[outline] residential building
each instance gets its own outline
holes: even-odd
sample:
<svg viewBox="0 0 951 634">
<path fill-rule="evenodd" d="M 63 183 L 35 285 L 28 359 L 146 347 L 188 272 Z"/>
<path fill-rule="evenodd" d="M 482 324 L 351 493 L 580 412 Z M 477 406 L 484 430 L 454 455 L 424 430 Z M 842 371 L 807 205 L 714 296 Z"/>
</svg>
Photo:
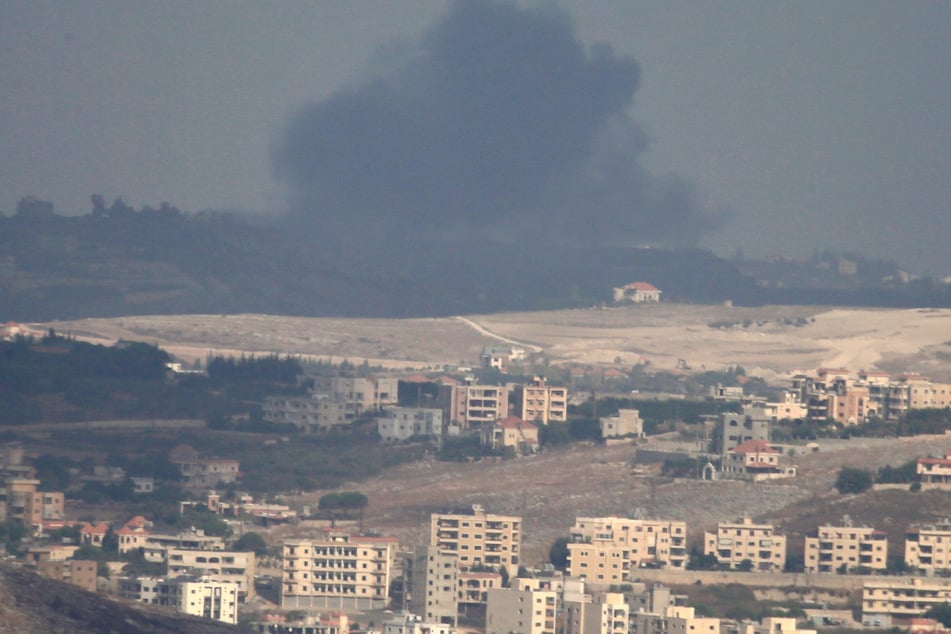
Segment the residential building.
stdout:
<svg viewBox="0 0 951 634">
<path fill-rule="evenodd" d="M 477 571 L 459 571 L 458 580 L 459 584 L 457 598 L 459 607 L 464 610 L 476 606 L 486 606 L 488 589 L 503 588 L 503 578 L 500 572 Z"/>
<path fill-rule="evenodd" d="M 814 535 L 805 536 L 804 565 L 806 572 L 830 573 L 846 572 L 861 568 L 881 571 L 887 568 L 888 545 L 886 532 L 867 527 L 858 527 L 853 525 L 847 517 L 840 526 L 827 525 L 818 527 Z"/>
<path fill-rule="evenodd" d="M 905 563 L 910 568 L 923 570 L 930 575 L 937 573 L 945 574 L 951 571 L 951 522 L 947 521 L 936 525 L 914 527 L 907 532 L 905 544 Z"/>
<path fill-rule="evenodd" d="M 737 624 L 736 634 L 816 634 L 816 630 L 812 629 L 798 629 L 797 619 L 790 617 L 765 617 L 760 623 L 742 622 Z"/>
<path fill-rule="evenodd" d="M 460 576 L 459 555 L 457 551 L 451 551 L 432 546 L 419 546 L 407 563 L 407 568 L 404 572 L 404 591 L 408 596 L 410 610 L 428 622 L 456 625 L 459 608 L 459 596 L 458 589 Z"/>
<path fill-rule="evenodd" d="M 407 440 L 414 437 L 441 437 L 443 432 L 443 412 L 439 409 L 396 407 L 387 407 L 377 419 L 378 425 L 378 432 L 383 442 L 398 442 Z"/>
<path fill-rule="evenodd" d="M 862 604 L 862 615 L 863 623 L 885 626 L 890 625 L 891 619 L 896 617 L 904 619 L 920 616 L 930 608 L 951 602 L 951 579 L 918 577 L 914 578 L 900 577 L 884 577 L 880 579 L 868 579 L 863 583 Z"/>
<path fill-rule="evenodd" d="M 338 612 L 333 612 L 325 614 L 308 615 L 292 620 L 288 620 L 286 614 L 270 614 L 266 616 L 265 620 L 253 622 L 249 624 L 251 630 L 260 634 L 350 634 L 349 619 L 346 613 Z"/>
<path fill-rule="evenodd" d="M 688 555 L 686 548 L 687 527 L 684 521 L 637 519 L 613 517 L 578 517 L 570 531 L 568 547 L 569 554 L 567 572 L 569 576 L 584 578 L 590 583 L 601 584 L 616 584 L 627 583 L 637 567 L 663 567 L 685 570 Z"/>
<path fill-rule="evenodd" d="M 796 468 L 792 466 L 787 466 L 782 463 L 784 455 L 778 450 L 773 448 L 764 440 L 749 440 L 730 450 L 722 464 L 722 477 L 728 479 L 739 479 L 757 481 L 795 477 L 796 473 Z"/>
<path fill-rule="evenodd" d="M 630 634 L 720 634 L 720 619 L 712 617 L 697 617 L 693 607 L 675 605 L 666 607 L 662 614 L 644 612 L 635 614 Z"/>
<path fill-rule="evenodd" d="M 459 426 L 462 430 L 471 429 L 479 429 L 484 425 L 508 417 L 509 413 L 508 389 L 502 386 L 480 385 L 472 379 L 468 383 L 461 385 L 440 385 L 439 401 L 449 421 Z"/>
<path fill-rule="evenodd" d="M 704 532 L 704 554 L 716 556 L 719 565 L 735 569 L 749 567 L 750 570 L 775 572 L 782 571 L 785 565 L 786 553 L 786 537 L 776 531 L 772 525 L 754 524 L 750 518 L 744 518 L 740 523 L 718 523 L 716 532 Z"/>
<path fill-rule="evenodd" d="M 64 492 L 48 492 L 39 490 L 40 481 L 32 478 L 10 478 L 0 488 L 0 522 L 11 521 L 18 521 L 30 526 L 38 527 L 43 525 L 44 521 L 60 520 L 64 519 Z"/>
<path fill-rule="evenodd" d="M 398 401 L 398 379 L 394 377 L 330 377 L 322 376 L 317 378 L 309 396 L 298 397 L 275 396 L 266 398 L 262 408 L 265 422 L 292 424 L 306 431 L 313 432 L 325 431 L 333 427 L 349 424 L 364 413 L 376 411 L 384 407 L 396 405 Z"/>
<path fill-rule="evenodd" d="M 90 592 L 97 592 L 98 568 L 98 562 L 91 560 L 71 560 L 42 560 L 37 562 L 36 567 L 37 573 L 45 577 L 69 583 Z"/>
<path fill-rule="evenodd" d="M 180 445 L 173 449 L 170 455 L 170 462 L 177 467 L 181 475 L 183 484 L 189 488 L 219 488 L 220 484 L 234 484 L 240 476 L 239 461 L 214 457 L 201 458 L 196 450 L 186 445 Z"/>
<path fill-rule="evenodd" d="M 255 595 L 254 579 L 256 567 L 255 554 L 251 552 L 208 550 L 197 550 L 171 548 L 167 550 L 167 571 L 170 578 L 196 573 L 209 580 L 235 584 L 240 599 L 247 600 Z"/>
<path fill-rule="evenodd" d="M 563 422 L 567 420 L 567 413 L 568 393 L 567 388 L 548 386 L 545 378 L 535 376 L 531 383 L 522 387 L 522 419 L 538 424 L 546 425 L 551 421 Z"/>
<path fill-rule="evenodd" d="M 948 451 L 944 458 L 939 458 L 927 457 L 918 459 L 916 470 L 921 486 L 922 490 L 936 489 L 945 490 L 951 490 L 951 451 Z"/>
<path fill-rule="evenodd" d="M 236 584 L 198 575 L 188 575 L 173 579 L 157 577 L 123 577 L 118 580 L 118 593 L 120 597 L 148 604 L 173 607 L 182 613 L 232 624 L 237 624 L 239 590 Z"/>
<path fill-rule="evenodd" d="M 492 368 L 499 370 L 502 374 L 509 374 L 511 367 L 511 362 L 524 360 L 526 356 L 526 351 L 524 348 L 509 346 L 485 346 L 480 356 L 480 360 L 482 367 L 491 369 Z"/>
<path fill-rule="evenodd" d="M 613 298 L 615 303 L 655 303 L 660 301 L 662 291 L 652 284 L 641 281 L 636 281 L 613 289 Z"/>
<path fill-rule="evenodd" d="M 612 416 L 599 418 L 600 424 L 601 436 L 606 439 L 626 437 L 629 438 L 640 438 L 644 436 L 643 426 L 643 422 L 639 415 L 639 410 L 635 409 L 619 409 L 618 413 Z"/>
<path fill-rule="evenodd" d="M 473 505 L 471 514 L 455 513 L 433 514 L 431 518 L 430 546 L 435 546 L 443 550 L 457 552 L 459 556 L 459 565 L 466 568 L 481 567 L 496 567 L 505 566 L 511 578 L 516 576 L 520 559 L 521 534 L 522 522 L 520 517 L 489 514 L 485 513 L 481 505 Z"/>
<path fill-rule="evenodd" d="M 721 455 L 724 460 L 729 454 L 730 450 L 746 442 L 753 440 L 769 441 L 770 418 L 761 408 L 744 408 L 743 413 L 727 412 L 722 413 L 714 428 L 712 447 L 713 452 Z"/>
<path fill-rule="evenodd" d="M 355 610 L 385 608 L 388 601 L 390 584 L 395 566 L 398 540 L 388 537 L 357 536 L 339 532 L 329 532 L 320 538 L 286 540 L 283 545 L 283 559 L 281 603 L 283 608 Z"/>
<path fill-rule="evenodd" d="M 487 595 L 486 620 L 486 634 L 555 634 L 558 605 L 556 592 L 548 590 L 520 590 L 503 588 L 488 590 Z"/>
<path fill-rule="evenodd" d="M 404 613 L 383 622 L 383 634 L 454 634 L 456 630 L 453 625 L 444 623 L 428 622 L 421 617 L 410 613 Z"/>
<path fill-rule="evenodd" d="M 517 455 L 523 455 L 536 453 L 539 446 L 539 431 L 537 426 L 514 416 L 509 416 L 507 418 L 482 425 L 481 433 L 481 444 L 493 450 L 500 450 L 511 449 Z"/>
</svg>

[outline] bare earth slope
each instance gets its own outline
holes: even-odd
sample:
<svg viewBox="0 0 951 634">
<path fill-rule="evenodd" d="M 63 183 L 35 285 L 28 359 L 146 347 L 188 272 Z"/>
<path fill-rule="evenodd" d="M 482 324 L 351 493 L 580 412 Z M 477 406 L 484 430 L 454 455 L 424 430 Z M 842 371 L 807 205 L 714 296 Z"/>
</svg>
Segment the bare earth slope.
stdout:
<svg viewBox="0 0 951 634">
<path fill-rule="evenodd" d="M 781 306 L 754 308 L 694 305 L 661 304 L 620 308 L 496 314 L 449 318 L 391 320 L 308 318 L 255 315 L 227 315 L 139 316 L 36 324 L 97 342 L 111 343 L 119 339 L 143 340 L 162 346 L 187 362 L 210 354 L 273 353 L 306 355 L 323 359 L 363 361 L 390 367 L 439 367 L 477 360 L 483 345 L 501 342 L 518 342 L 534 352 L 542 352 L 553 362 L 649 364 L 658 369 L 674 369 L 681 358 L 694 368 L 714 369 L 739 364 L 756 375 L 779 379 L 794 371 L 808 371 L 825 366 L 919 372 L 936 380 L 951 380 L 951 309 L 838 309 Z"/>
</svg>

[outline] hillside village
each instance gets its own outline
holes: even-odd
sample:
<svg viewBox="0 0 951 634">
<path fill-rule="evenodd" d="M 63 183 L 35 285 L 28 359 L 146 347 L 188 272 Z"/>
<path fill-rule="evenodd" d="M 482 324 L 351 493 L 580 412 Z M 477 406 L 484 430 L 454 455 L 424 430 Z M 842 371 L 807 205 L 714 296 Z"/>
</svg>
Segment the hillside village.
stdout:
<svg viewBox="0 0 951 634">
<path fill-rule="evenodd" d="M 315 504 L 298 504 L 290 489 L 252 494 L 240 460 L 177 443 L 149 469 L 94 463 L 71 467 L 63 482 L 82 481 L 81 491 L 124 492 L 110 500 L 48 487 L 48 455 L 36 453 L 43 436 L 28 435 L 3 443 L 0 462 L 3 491 L 0 516 L 10 557 L 42 575 L 123 600 L 159 606 L 264 632 L 485 632 L 489 634 L 613 634 L 676 631 L 771 633 L 808 632 L 846 625 L 856 629 L 897 627 L 936 633 L 951 595 L 951 480 L 951 386 L 914 375 L 821 368 L 761 394 L 747 393 L 751 383 L 711 384 L 701 396 L 631 393 L 624 370 L 598 368 L 601 393 L 594 398 L 584 383 L 592 370 L 558 372 L 565 384 L 554 383 L 530 364 L 532 354 L 519 346 L 486 346 L 477 364 L 448 372 L 381 373 L 333 368 L 334 372 L 304 377 L 296 394 L 263 395 L 255 431 L 270 443 L 329 440 L 356 429 L 384 452 L 419 447 L 425 455 L 474 462 L 527 461 L 558 446 L 630 447 L 634 472 L 652 482 L 680 479 L 769 487 L 807 476 L 800 459 L 821 452 L 822 439 L 874 432 L 936 434 L 932 452 L 878 471 L 842 468 L 835 486 L 841 496 L 859 495 L 874 485 L 904 496 L 936 495 L 948 514 L 929 523 L 903 525 L 904 544 L 890 543 L 886 527 L 854 523 L 848 516 L 815 527 L 793 545 L 780 526 L 746 516 L 704 525 L 619 507 L 606 516 L 576 516 L 573 523 L 559 527 L 546 559 L 524 556 L 530 518 L 474 504 L 433 512 L 419 524 L 412 544 L 362 522 L 370 500 L 358 490 L 330 490 Z M 809 587 L 814 592 L 854 594 L 858 603 L 788 601 L 760 611 L 712 609 L 678 587 L 735 583 L 749 587 Z M 148 507 L 140 502 L 177 492 L 175 516 L 131 512 Z M 684 418 L 659 421 L 648 409 L 673 401 Z M 170 361 L 163 380 L 175 383 L 196 372 Z"/>
</svg>

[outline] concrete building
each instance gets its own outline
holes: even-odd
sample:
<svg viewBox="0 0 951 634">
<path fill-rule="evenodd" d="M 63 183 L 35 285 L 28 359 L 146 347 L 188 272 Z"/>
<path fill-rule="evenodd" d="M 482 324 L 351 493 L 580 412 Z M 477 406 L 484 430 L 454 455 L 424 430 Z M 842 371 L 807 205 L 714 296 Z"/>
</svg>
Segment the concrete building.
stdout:
<svg viewBox="0 0 951 634">
<path fill-rule="evenodd" d="M 383 622 L 383 634 L 455 634 L 454 626 L 443 623 L 428 622 L 421 617 L 410 613 L 404 613 Z"/>
<path fill-rule="evenodd" d="M 321 432 L 337 426 L 348 425 L 365 413 L 373 412 L 385 407 L 396 405 L 398 401 L 398 379 L 394 377 L 315 377 L 315 383 L 308 397 L 290 397 L 278 396 L 266 398 L 262 408 L 265 422 L 291 424 L 309 432 Z"/>
<path fill-rule="evenodd" d="M 539 445 L 539 431 L 536 425 L 514 416 L 510 416 L 504 419 L 484 424 L 480 432 L 482 445 L 493 450 L 500 450 L 511 449 L 517 455 L 525 455 L 537 452 Z"/>
<path fill-rule="evenodd" d="M 784 570 L 786 555 L 786 537 L 776 531 L 772 525 L 754 524 L 750 518 L 744 518 L 740 523 L 718 523 L 716 532 L 704 532 L 704 554 L 716 556 L 719 565 L 733 569 L 737 569 L 749 565 L 752 571 L 778 572 Z"/>
<path fill-rule="evenodd" d="M 862 615 L 863 623 L 882 627 L 889 626 L 893 618 L 905 619 L 920 616 L 930 608 L 946 603 L 951 603 L 951 580 L 932 578 L 894 578 L 884 577 L 880 579 L 869 579 L 864 582 L 862 596 Z"/>
<path fill-rule="evenodd" d="M 922 490 L 936 489 L 943 490 L 951 490 L 951 451 L 948 451 L 944 458 L 937 458 L 927 457 L 918 459 L 916 470 L 921 486 Z"/>
<path fill-rule="evenodd" d="M 780 451 L 773 448 L 765 440 L 749 440 L 730 450 L 722 464 L 722 477 L 726 479 L 734 479 L 758 481 L 796 477 L 796 468 L 783 463 L 784 457 Z"/>
<path fill-rule="evenodd" d="M 568 390 L 564 387 L 557 387 L 549 386 L 545 378 L 535 376 L 531 383 L 522 387 L 522 410 L 521 419 L 541 425 L 546 425 L 551 421 L 562 422 L 567 421 Z"/>
<path fill-rule="evenodd" d="M 888 550 L 887 533 L 867 527 L 854 527 L 848 519 L 841 526 L 819 526 L 814 535 L 805 536 L 804 568 L 807 573 L 834 573 L 862 568 L 880 571 L 887 569 L 887 556 Z"/>
<path fill-rule="evenodd" d="M 415 437 L 441 438 L 443 431 L 443 412 L 439 409 L 392 407 L 387 407 L 377 419 L 378 425 L 378 432 L 383 442 L 400 442 Z"/>
<path fill-rule="evenodd" d="M 459 426 L 462 430 L 473 429 L 479 429 L 484 425 L 506 418 L 509 414 L 509 397 L 507 388 L 500 386 L 481 385 L 471 382 L 464 385 L 440 385 L 439 401 L 450 421 Z"/>
<path fill-rule="evenodd" d="M 458 593 L 457 600 L 461 611 L 478 606 L 485 606 L 487 602 L 487 590 L 503 588 L 503 579 L 501 573 L 495 572 L 485 572 L 461 571 L 458 576 Z"/>
<path fill-rule="evenodd" d="M 471 514 L 451 513 L 431 515 L 430 545 L 446 551 L 457 552 L 459 556 L 459 565 L 464 568 L 481 567 L 505 567 L 511 578 L 516 576 L 520 561 L 522 521 L 520 517 L 489 514 L 485 513 L 481 505 L 473 505 Z"/>
<path fill-rule="evenodd" d="M 156 577 L 123 577 L 118 580 L 118 593 L 120 597 L 147 604 L 173 607 L 182 613 L 232 624 L 237 624 L 239 589 L 232 583 L 195 575 L 190 575 L 172 579 Z"/>
<path fill-rule="evenodd" d="M 512 362 L 525 360 L 526 352 L 524 348 L 509 346 L 484 346 L 482 353 L 480 355 L 480 362 L 482 367 L 490 369 L 497 369 L 503 374 L 509 374 Z"/>
<path fill-rule="evenodd" d="M 599 418 L 600 424 L 601 436 L 606 439 L 626 437 L 631 438 L 640 438 L 644 436 L 643 423 L 639 415 L 639 410 L 635 409 L 619 409 L 618 413 L 612 416 Z"/>
<path fill-rule="evenodd" d="M 915 527 L 907 531 L 905 545 L 905 562 L 910 568 L 923 570 L 929 575 L 951 572 L 951 522 L 947 521 L 936 525 Z"/>
<path fill-rule="evenodd" d="M 420 546 L 408 561 L 404 574 L 404 591 L 409 598 L 408 603 L 411 611 L 428 622 L 456 625 L 459 608 L 459 594 L 458 590 L 460 576 L 459 555 L 457 551 L 451 551 L 429 546 Z"/>
<path fill-rule="evenodd" d="M 816 634 L 816 630 L 812 629 L 799 629 L 795 618 L 787 617 L 766 617 L 760 623 L 742 622 L 737 624 L 736 634 Z"/>
<path fill-rule="evenodd" d="M 387 537 L 356 536 L 337 532 L 329 532 L 323 538 L 286 540 L 283 545 L 281 606 L 285 608 L 312 610 L 317 609 L 360 610 L 385 608 L 388 602 L 390 585 L 395 567 L 398 539 Z"/>
<path fill-rule="evenodd" d="M 0 488 L 0 522 L 11 521 L 18 521 L 30 526 L 39 527 L 43 525 L 44 521 L 63 520 L 65 516 L 64 511 L 65 498 L 63 492 L 48 492 L 39 490 L 40 481 L 32 478 L 10 478 Z"/>
<path fill-rule="evenodd" d="M 548 590 L 491 589 L 487 594 L 486 623 L 486 634 L 556 634 L 556 618 L 558 609 L 556 592 Z"/>
<path fill-rule="evenodd" d="M 770 417 L 760 408 L 744 408 L 743 413 L 726 412 L 722 413 L 714 428 L 712 447 L 712 452 L 719 454 L 725 460 L 731 450 L 746 442 L 754 440 L 769 441 Z"/>
<path fill-rule="evenodd" d="M 628 583 L 636 568 L 660 566 L 675 569 L 685 569 L 688 556 L 686 548 L 687 527 L 684 521 L 633 519 L 613 517 L 588 518 L 579 516 L 570 531 L 568 549 L 569 553 L 567 572 L 569 576 L 583 578 L 594 584 L 615 584 Z"/>
<path fill-rule="evenodd" d="M 308 615 L 289 621 L 285 614 L 270 614 L 266 616 L 265 620 L 253 622 L 248 625 L 252 631 L 262 634 L 350 634 L 349 619 L 345 613 L 335 612 L 326 614 Z"/>
<path fill-rule="evenodd" d="M 74 585 L 90 592 L 96 592 L 98 588 L 97 584 L 98 576 L 98 562 L 90 560 L 43 560 L 36 563 L 36 572 L 42 576 Z"/>
<path fill-rule="evenodd" d="M 233 584 L 237 589 L 238 597 L 243 600 L 253 597 L 255 592 L 254 579 L 256 572 L 255 554 L 251 552 L 179 549 L 169 548 L 167 552 L 167 574 L 171 578 L 197 573 L 207 580 Z"/>
<path fill-rule="evenodd" d="M 693 607 L 681 606 L 668 606 L 662 614 L 644 613 L 638 613 L 634 615 L 633 626 L 630 630 L 630 634 L 720 634 L 720 619 L 712 617 L 697 617 Z"/>
<path fill-rule="evenodd" d="M 660 301 L 662 291 L 655 286 L 647 282 L 640 281 L 633 282 L 621 287 L 617 287 L 613 289 L 613 298 L 615 303 L 656 303 Z"/>
</svg>

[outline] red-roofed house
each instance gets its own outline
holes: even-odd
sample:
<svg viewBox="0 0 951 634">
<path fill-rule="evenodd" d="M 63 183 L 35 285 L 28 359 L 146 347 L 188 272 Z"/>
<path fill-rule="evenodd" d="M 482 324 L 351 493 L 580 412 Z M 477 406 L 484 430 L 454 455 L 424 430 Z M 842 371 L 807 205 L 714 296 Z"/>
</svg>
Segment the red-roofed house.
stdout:
<svg viewBox="0 0 951 634">
<path fill-rule="evenodd" d="M 951 451 L 949 451 L 944 458 L 937 458 L 927 457 L 918 459 L 916 471 L 920 480 L 922 490 L 933 489 L 951 490 Z"/>
<path fill-rule="evenodd" d="M 80 529 L 81 544 L 89 544 L 95 546 L 102 546 L 102 540 L 109 530 L 109 525 L 104 522 L 96 524 L 87 524 Z"/>
<path fill-rule="evenodd" d="M 614 288 L 614 299 L 615 303 L 654 303 L 659 302 L 662 291 L 650 283 L 639 281 L 630 283 L 622 287 Z"/>
<path fill-rule="evenodd" d="M 535 453 L 539 447 L 538 434 L 538 427 L 532 423 L 523 420 L 515 416 L 511 416 L 482 427 L 482 444 L 495 450 L 504 449 L 510 447 L 514 449 L 517 454 Z"/>
<path fill-rule="evenodd" d="M 796 475 L 796 467 L 783 467 L 780 463 L 782 456 L 781 452 L 773 448 L 764 440 L 753 439 L 745 442 L 730 450 L 725 458 L 722 471 L 723 478 L 732 479 L 748 479 L 756 481 L 762 480 L 793 477 Z"/>
</svg>

